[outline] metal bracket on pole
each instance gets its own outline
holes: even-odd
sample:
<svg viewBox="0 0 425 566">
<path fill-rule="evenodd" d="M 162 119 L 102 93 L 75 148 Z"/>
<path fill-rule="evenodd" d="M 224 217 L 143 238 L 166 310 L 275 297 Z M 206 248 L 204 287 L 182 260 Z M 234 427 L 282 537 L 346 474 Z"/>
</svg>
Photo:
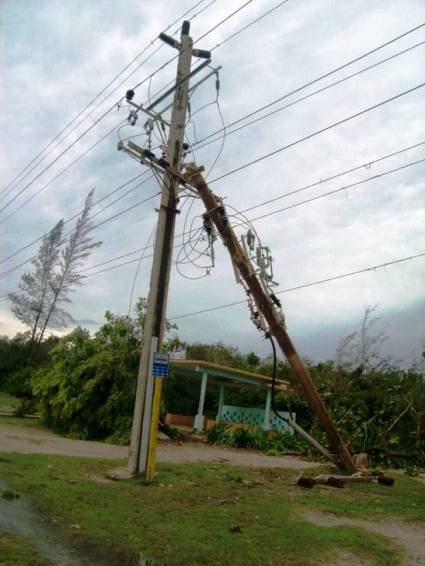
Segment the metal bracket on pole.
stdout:
<svg viewBox="0 0 425 566">
<path fill-rule="evenodd" d="M 212 71 L 206 75 L 196 83 L 192 86 L 190 87 L 188 92 L 190 93 L 192 92 L 212 76 L 217 74 L 222 68 L 222 66 L 217 66 L 219 67 L 212 68 Z M 172 107 L 172 103 L 169 103 L 168 105 L 158 112 L 159 117 L 160 116 L 170 108 Z"/>
<path fill-rule="evenodd" d="M 131 106 L 144 113 L 153 119 L 158 121 L 167 126 L 170 126 L 170 123 L 162 118 L 161 114 L 159 113 L 152 112 L 148 109 L 143 107 L 143 105 L 139 105 L 134 102 L 130 100 L 127 100 L 127 103 Z"/>
<path fill-rule="evenodd" d="M 161 102 L 180 87 L 204 68 L 209 65 L 211 61 L 207 60 L 194 69 L 189 73 L 181 79 L 177 81 L 175 85 L 171 87 L 162 95 L 156 100 L 151 103 L 147 108 L 149 112 Z"/>
</svg>

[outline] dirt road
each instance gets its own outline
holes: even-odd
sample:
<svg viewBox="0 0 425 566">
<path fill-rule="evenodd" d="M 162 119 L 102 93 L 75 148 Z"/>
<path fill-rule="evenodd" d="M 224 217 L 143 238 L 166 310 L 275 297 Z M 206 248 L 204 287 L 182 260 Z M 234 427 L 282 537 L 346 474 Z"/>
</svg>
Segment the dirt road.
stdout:
<svg viewBox="0 0 425 566">
<path fill-rule="evenodd" d="M 393 541 L 404 550 L 403 566 L 417 566 L 425 564 L 425 537 L 423 526 L 407 522 L 395 521 L 397 520 L 379 522 L 367 520 L 351 519 L 347 517 L 338 517 L 328 514 L 310 511 L 303 514 L 302 517 L 318 525 L 327 527 L 348 526 L 360 527 L 377 534 L 382 535 Z M 345 556 L 333 566 L 360 566 L 366 562 L 351 556 L 349 559 Z"/>
<path fill-rule="evenodd" d="M 97 442 L 74 440 L 61 437 L 41 427 L 31 428 L 15 425 L 0 425 L 0 452 L 12 452 L 32 454 L 56 454 L 70 456 L 119 459 L 127 457 L 129 448 Z M 234 465 L 257 467 L 303 469 L 310 468 L 316 464 L 290 456 L 277 457 L 273 456 L 268 456 L 261 452 L 242 449 L 235 449 L 209 445 L 199 442 L 177 444 L 169 440 L 159 439 L 157 457 L 159 462 L 177 463 L 192 462 L 224 462 Z"/>
</svg>

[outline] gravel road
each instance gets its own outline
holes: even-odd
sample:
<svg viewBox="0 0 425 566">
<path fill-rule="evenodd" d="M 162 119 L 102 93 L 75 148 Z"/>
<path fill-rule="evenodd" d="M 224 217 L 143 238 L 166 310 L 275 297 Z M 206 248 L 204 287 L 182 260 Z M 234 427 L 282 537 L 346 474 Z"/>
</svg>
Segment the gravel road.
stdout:
<svg viewBox="0 0 425 566">
<path fill-rule="evenodd" d="M 128 451 L 127 447 L 113 445 L 97 442 L 67 439 L 57 435 L 41 427 L 33 428 L 16 425 L 0 425 L 0 452 L 13 452 L 31 454 L 56 454 L 70 456 L 119 459 L 127 457 Z M 164 439 L 158 439 L 157 461 L 172 463 L 197 462 L 223 462 L 233 465 L 256 467 L 303 469 L 310 468 L 316 464 L 291 456 L 268 456 L 261 452 L 242 449 L 237 449 L 208 445 L 201 442 L 187 442 L 180 444 Z"/>
</svg>

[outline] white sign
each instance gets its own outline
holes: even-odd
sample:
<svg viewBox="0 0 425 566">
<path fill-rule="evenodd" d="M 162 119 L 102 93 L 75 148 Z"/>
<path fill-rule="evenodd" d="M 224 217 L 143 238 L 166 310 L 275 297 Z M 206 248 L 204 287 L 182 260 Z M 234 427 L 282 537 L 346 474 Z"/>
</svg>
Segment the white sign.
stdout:
<svg viewBox="0 0 425 566">
<path fill-rule="evenodd" d="M 170 359 L 173 360 L 182 360 L 186 359 L 186 349 L 181 349 L 183 350 L 174 350 L 170 352 Z"/>
</svg>

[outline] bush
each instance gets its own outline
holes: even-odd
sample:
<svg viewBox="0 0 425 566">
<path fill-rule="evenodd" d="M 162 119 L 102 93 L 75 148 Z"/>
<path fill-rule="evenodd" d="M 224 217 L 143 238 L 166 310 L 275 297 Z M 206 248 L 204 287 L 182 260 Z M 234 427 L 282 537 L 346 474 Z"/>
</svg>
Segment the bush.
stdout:
<svg viewBox="0 0 425 566">
<path fill-rule="evenodd" d="M 46 368 L 40 369 L 32 380 L 34 394 L 38 397 L 43 422 L 53 430 L 74 438 L 107 440 L 117 443 L 126 443 L 129 439 L 134 402 L 137 372 L 139 343 L 136 327 L 131 324 L 127 317 L 115 317 L 107 312 L 107 321 L 96 334 L 94 338 L 90 337 L 88 331 L 78 328 L 68 335 L 62 338 L 52 352 L 52 363 Z"/>
<path fill-rule="evenodd" d="M 281 433 L 273 431 L 267 432 L 262 430 L 255 426 L 249 427 L 220 422 L 212 426 L 207 432 L 207 441 L 212 444 L 218 444 L 241 448 L 250 448 L 269 452 L 273 455 L 281 454 L 290 451 L 304 449 L 305 445 L 301 442 L 295 436 L 288 433 Z"/>
<path fill-rule="evenodd" d="M 41 343 L 40 347 L 34 356 L 30 358 L 29 351 L 30 334 L 28 333 L 18 333 L 13 339 L 6 336 L 0 336 L 0 390 L 4 391 L 12 395 L 25 400 L 30 400 L 32 397 L 32 392 L 31 379 L 39 367 L 47 365 L 50 361 L 50 350 L 58 341 L 58 337 L 50 337 Z"/>
</svg>

